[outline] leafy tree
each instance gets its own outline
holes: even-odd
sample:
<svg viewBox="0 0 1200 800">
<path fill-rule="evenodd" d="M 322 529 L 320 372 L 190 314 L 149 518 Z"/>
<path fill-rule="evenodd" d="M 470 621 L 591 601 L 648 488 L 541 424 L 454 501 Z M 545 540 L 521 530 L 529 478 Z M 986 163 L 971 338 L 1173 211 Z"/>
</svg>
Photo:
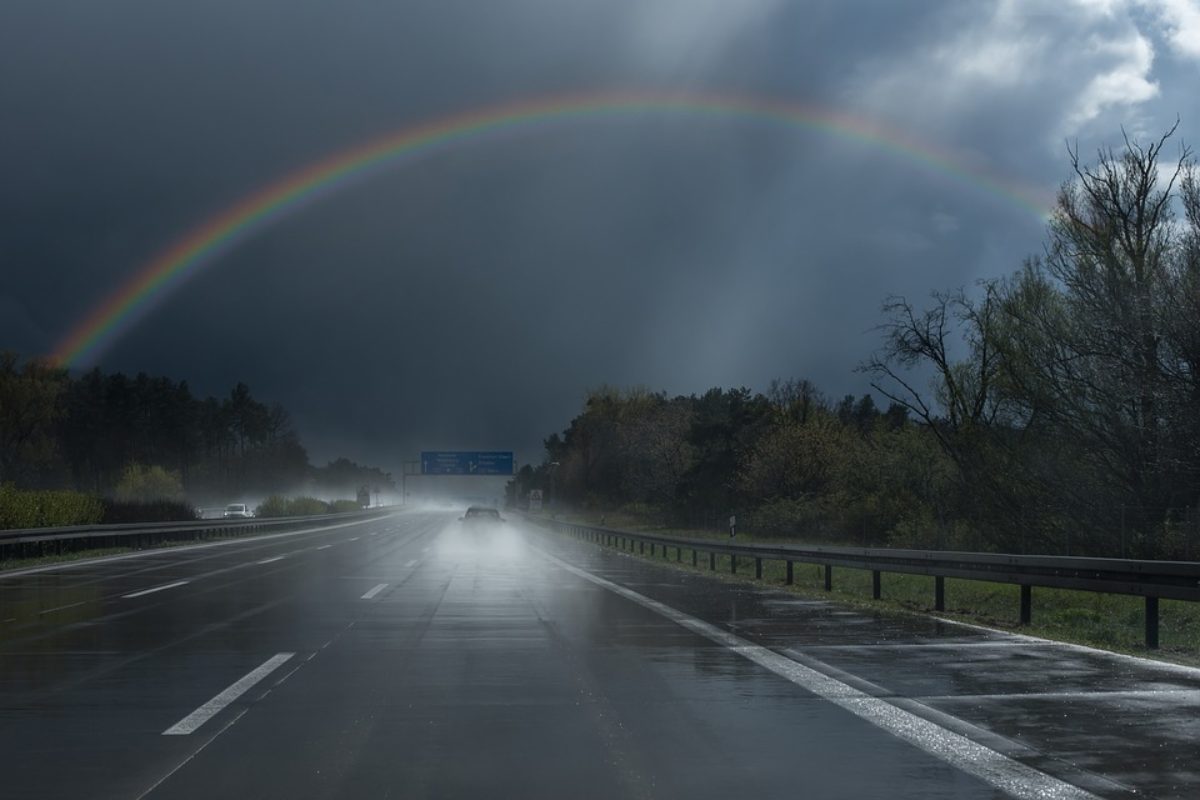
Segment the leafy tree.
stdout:
<svg viewBox="0 0 1200 800">
<path fill-rule="evenodd" d="M 134 463 L 127 466 L 116 486 L 115 497 L 119 502 L 151 502 L 163 500 L 181 500 L 184 495 L 183 486 L 178 474 L 167 470 L 157 465 L 143 465 Z"/>
<path fill-rule="evenodd" d="M 1127 139 L 1123 151 L 1101 150 L 1094 166 L 1081 165 L 1077 151 L 1071 151 L 1075 180 L 1062 187 L 1050 227 L 1050 241 L 1044 258 L 1031 259 L 1022 271 L 1001 286 L 1005 324 L 996 341 L 1003 354 L 1009 394 L 1027 418 L 1037 420 L 1059 439 L 1078 443 L 1089 474 L 1102 483 L 1101 494 L 1115 491 L 1138 508 L 1162 508 L 1196 502 L 1200 487 L 1200 440 L 1196 423 L 1200 327 L 1195 241 L 1200 230 L 1200 202 L 1190 152 L 1185 148 L 1163 182 L 1160 160 L 1174 129 L 1145 147 Z M 1181 225 L 1173 210 L 1181 179 L 1185 219 Z"/>
<path fill-rule="evenodd" d="M 52 463 L 56 454 L 56 441 L 52 428 L 61 414 L 61 397 L 67 382 L 66 372 L 40 359 L 29 359 L 22 365 L 17 355 L 8 351 L 0 351 L 0 482 L 31 478 Z"/>
</svg>

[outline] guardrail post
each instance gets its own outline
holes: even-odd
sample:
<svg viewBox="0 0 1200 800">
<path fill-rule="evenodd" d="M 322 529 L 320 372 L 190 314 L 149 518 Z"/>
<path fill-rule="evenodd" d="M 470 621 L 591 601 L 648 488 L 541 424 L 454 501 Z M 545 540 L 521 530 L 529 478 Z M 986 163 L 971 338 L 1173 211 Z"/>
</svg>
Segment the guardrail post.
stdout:
<svg viewBox="0 0 1200 800">
<path fill-rule="evenodd" d="M 755 578 L 761 581 L 762 577 L 762 561 L 761 557 L 755 557 Z"/>
<path fill-rule="evenodd" d="M 731 574 L 737 574 L 737 554 L 730 554 L 731 566 Z"/>
<path fill-rule="evenodd" d="M 1159 646 L 1159 597 L 1146 596 L 1145 601 L 1145 644 L 1148 649 L 1157 649 Z"/>
<path fill-rule="evenodd" d="M 881 572 L 878 570 L 872 570 L 872 585 L 873 599 L 877 600 L 881 599 Z"/>
<path fill-rule="evenodd" d="M 786 563 L 786 584 L 791 585 L 794 583 L 794 562 L 788 560 Z"/>
<path fill-rule="evenodd" d="M 832 564 L 824 564 L 824 587 L 826 591 L 832 591 Z"/>
<path fill-rule="evenodd" d="M 1028 584 L 1022 584 L 1020 587 L 1020 625 L 1031 625 L 1032 586 Z"/>
<path fill-rule="evenodd" d="M 940 576 L 935 576 L 935 610 L 940 611 L 945 611 L 945 592 L 944 577 Z"/>
<path fill-rule="evenodd" d="M 650 547 L 650 556 L 654 558 L 655 552 L 655 543 L 651 542 Z"/>
<path fill-rule="evenodd" d="M 709 552 L 710 571 L 716 571 L 716 552 Z"/>
<path fill-rule="evenodd" d="M 698 551 L 693 548 L 692 551 L 692 566 L 697 568 L 698 562 Z"/>
<path fill-rule="evenodd" d="M 644 539 L 639 541 L 640 549 L 640 553 L 638 554 L 644 555 L 645 553 L 645 543 Z"/>
<path fill-rule="evenodd" d="M 677 551 L 677 555 L 676 562 L 681 564 L 682 560 L 682 547 L 678 545 L 676 549 Z"/>
</svg>

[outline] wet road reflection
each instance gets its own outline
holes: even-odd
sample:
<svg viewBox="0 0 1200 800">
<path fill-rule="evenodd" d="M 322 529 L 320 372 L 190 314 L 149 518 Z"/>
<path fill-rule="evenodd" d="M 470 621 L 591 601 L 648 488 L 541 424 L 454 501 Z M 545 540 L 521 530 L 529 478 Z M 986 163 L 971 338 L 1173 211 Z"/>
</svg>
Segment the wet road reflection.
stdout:
<svg viewBox="0 0 1200 800">
<path fill-rule="evenodd" d="M 916 618 L 882 618 L 656 565 L 512 524 L 495 530 L 464 530 L 450 514 L 409 513 L 341 530 L 68 569 L 0 580 L 9 625 L 0 628 L 0 761 L 7 797 L 140 797 L 275 797 L 699 797 L 992 798 L 1005 792 L 882 730 L 725 646 L 556 565 L 547 554 L 752 642 L 856 676 L 885 693 L 953 715 L 1022 746 L 1024 761 L 1116 798 L 1120 781 L 1169 797 L 1193 796 L 1195 781 L 1186 743 L 1192 735 L 1200 680 L 1193 672 L 1148 666 Z M 1124 726 L 1137 730 L 1145 745 L 1117 747 Z M 204 721 L 181 735 L 161 735 L 185 718 Z M 1150 718 L 1168 721 L 1163 731 L 1148 730 Z M 134 597 L 137 592 L 174 583 L 176 587 Z M 1071 691 L 1103 696 L 1067 699 Z"/>
</svg>

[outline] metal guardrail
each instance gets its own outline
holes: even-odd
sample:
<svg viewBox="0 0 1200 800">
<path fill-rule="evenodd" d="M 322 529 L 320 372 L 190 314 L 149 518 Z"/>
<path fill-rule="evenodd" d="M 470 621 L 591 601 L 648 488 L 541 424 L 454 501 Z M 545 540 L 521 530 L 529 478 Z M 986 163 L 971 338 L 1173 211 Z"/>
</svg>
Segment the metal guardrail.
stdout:
<svg viewBox="0 0 1200 800">
<path fill-rule="evenodd" d="M 0 530 L 0 560 L 32 558 L 81 550 L 123 547 L 142 548 L 173 541 L 195 541 L 261 532 L 293 530 L 327 522 L 358 519 L 367 520 L 392 513 L 393 508 L 322 515 L 257 518 L 235 520 L 215 519 L 166 522 L 54 527 Z"/>
<path fill-rule="evenodd" d="M 786 584 L 793 584 L 795 562 L 824 566 L 824 588 L 831 591 L 834 566 L 872 571 L 873 599 L 881 598 L 881 572 L 934 576 L 935 610 L 945 611 L 945 577 L 1014 584 L 1020 587 L 1020 624 L 1032 622 L 1032 586 L 1046 587 L 1145 597 L 1145 642 L 1148 649 L 1159 647 L 1159 598 L 1200 602 L 1200 562 L 1155 561 L 1059 556 L 1034 556 L 984 553 L 750 543 L 677 537 L 598 527 L 531 517 L 534 521 L 582 540 L 644 554 L 648 545 L 652 558 L 658 549 L 666 559 L 673 547 L 677 561 L 682 561 L 684 551 L 691 551 L 691 565 L 698 566 L 699 555 L 707 553 L 710 569 L 716 571 L 718 555 L 729 557 L 731 572 L 737 574 L 740 558 L 753 559 L 756 578 L 761 579 L 763 561 L 777 561 L 786 563 Z"/>
</svg>

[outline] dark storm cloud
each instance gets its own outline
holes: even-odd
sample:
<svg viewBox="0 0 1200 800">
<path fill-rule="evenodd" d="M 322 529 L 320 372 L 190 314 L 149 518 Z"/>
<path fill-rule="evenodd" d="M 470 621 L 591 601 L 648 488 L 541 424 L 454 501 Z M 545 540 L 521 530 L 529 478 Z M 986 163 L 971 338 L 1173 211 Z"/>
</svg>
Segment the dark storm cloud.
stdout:
<svg viewBox="0 0 1200 800">
<path fill-rule="evenodd" d="M 421 447 L 515 447 L 534 460 L 541 436 L 570 418 L 587 388 L 604 383 L 697 392 L 713 384 L 763 386 L 772 376 L 808 376 L 832 394 L 865 389 L 851 370 L 874 346 L 879 301 L 891 291 L 915 297 L 1009 271 L 1040 244 L 1040 224 L 1028 211 L 985 190 L 838 137 L 742 120 L 653 116 L 560 123 L 463 145 L 322 200 L 256 235 L 167 298 L 99 361 L 105 369 L 144 370 L 188 379 L 201 391 L 222 392 L 237 379 L 292 409 L 315 456 L 342 454 L 392 467 Z M 1195 99 L 1179 89 L 1197 65 L 1166 16 L 1177 3 L 1036 3 L 872 3 L 694 0 L 371 3 L 39 2 L 0 9 L 0 149 L 5 180 L 0 186 L 0 346 L 43 353 L 97 301 L 155 252 L 231 201 L 319 157 L 419 121 L 521 98 L 616 87 L 735 92 L 788 98 L 869 118 L 1033 187 L 1052 188 L 1064 175 L 1061 138 L 1078 135 L 1089 147 L 1125 124 L 1154 131 L 1179 112 L 1194 131 Z"/>
</svg>

